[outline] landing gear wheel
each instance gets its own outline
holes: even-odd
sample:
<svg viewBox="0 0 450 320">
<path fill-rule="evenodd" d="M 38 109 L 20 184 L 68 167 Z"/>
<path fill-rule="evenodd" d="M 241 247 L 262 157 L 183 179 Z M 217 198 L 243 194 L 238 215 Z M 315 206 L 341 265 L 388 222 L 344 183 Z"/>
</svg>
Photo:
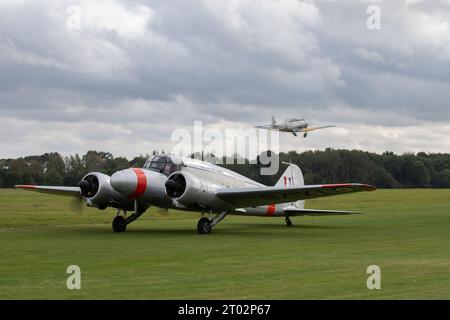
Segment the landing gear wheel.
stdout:
<svg viewBox="0 0 450 320">
<path fill-rule="evenodd" d="M 285 222 L 286 220 L 286 225 L 289 227 L 293 225 L 293 224 L 289 217 L 286 217 Z"/>
<path fill-rule="evenodd" d="M 199 234 L 208 234 L 210 233 L 212 228 L 211 226 L 211 222 L 208 218 L 204 217 L 198 221 L 197 230 Z"/>
<path fill-rule="evenodd" d="M 121 216 L 116 216 L 113 221 L 112 223 L 112 227 L 115 233 L 116 232 L 125 232 L 126 230 L 126 226 L 125 219 Z"/>
</svg>

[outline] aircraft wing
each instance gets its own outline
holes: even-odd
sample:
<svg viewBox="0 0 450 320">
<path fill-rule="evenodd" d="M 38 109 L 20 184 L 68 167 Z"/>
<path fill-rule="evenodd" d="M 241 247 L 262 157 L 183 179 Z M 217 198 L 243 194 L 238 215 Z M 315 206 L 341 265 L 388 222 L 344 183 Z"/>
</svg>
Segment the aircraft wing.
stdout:
<svg viewBox="0 0 450 320">
<path fill-rule="evenodd" d="M 25 185 L 16 185 L 15 188 L 38 192 L 43 193 L 58 195 L 71 196 L 75 196 L 80 197 L 81 192 L 79 187 L 73 187 L 51 186 L 47 186 Z"/>
<path fill-rule="evenodd" d="M 297 132 L 309 132 L 321 129 L 330 128 L 337 127 L 334 125 L 327 125 L 329 126 L 314 127 L 308 128 L 310 127 L 301 129 Z"/>
<path fill-rule="evenodd" d="M 264 129 L 273 129 L 273 126 L 269 125 L 265 125 L 263 126 L 255 126 L 255 128 Z"/>
<path fill-rule="evenodd" d="M 344 211 L 324 210 L 304 209 L 300 209 L 293 207 L 289 207 L 283 210 L 287 215 L 292 216 L 320 216 L 341 215 L 347 215 L 364 214 L 360 212 Z"/>
<path fill-rule="evenodd" d="M 254 207 L 281 203 L 285 203 L 316 198 L 358 192 L 369 191 L 373 191 L 377 188 L 369 185 L 359 184 L 329 184 L 327 185 L 315 185 L 296 187 L 270 187 L 266 186 L 260 187 L 238 188 L 221 188 L 216 191 L 216 196 L 220 199 L 232 204 L 237 208 Z"/>
</svg>

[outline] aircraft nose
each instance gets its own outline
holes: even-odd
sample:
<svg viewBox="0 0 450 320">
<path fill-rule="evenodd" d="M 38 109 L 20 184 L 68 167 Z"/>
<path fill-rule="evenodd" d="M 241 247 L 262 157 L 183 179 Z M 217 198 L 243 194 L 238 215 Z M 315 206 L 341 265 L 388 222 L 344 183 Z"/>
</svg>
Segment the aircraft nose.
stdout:
<svg viewBox="0 0 450 320">
<path fill-rule="evenodd" d="M 147 188 L 147 179 L 145 174 L 143 170 L 135 168 L 136 169 L 128 169 L 124 170 L 114 173 L 111 177 L 110 183 L 114 190 L 121 194 L 126 196 L 131 199 L 136 199 L 143 195 Z"/>
</svg>

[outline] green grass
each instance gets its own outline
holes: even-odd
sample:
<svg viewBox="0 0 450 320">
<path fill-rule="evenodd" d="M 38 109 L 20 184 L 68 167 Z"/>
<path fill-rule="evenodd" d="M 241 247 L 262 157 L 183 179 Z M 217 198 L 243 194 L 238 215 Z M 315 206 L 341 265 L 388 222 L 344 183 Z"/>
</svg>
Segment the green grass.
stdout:
<svg viewBox="0 0 450 320">
<path fill-rule="evenodd" d="M 7 299 L 223 299 L 450 299 L 450 190 L 380 190 L 376 192 L 321 199 L 307 203 L 310 208 L 363 210 L 367 215 L 331 217 L 293 217 L 295 226 L 287 229 L 282 218 L 228 217 L 209 235 L 196 235 L 197 214 L 170 212 L 166 217 L 151 211 L 140 220 L 130 225 L 126 234 L 113 234 L 110 224 L 115 211 L 87 209 L 78 214 L 72 212 L 69 199 L 17 190 L 0 190 L 0 299 Z M 82 290 L 68 290 L 66 286 L 66 267 L 73 264 L 80 266 L 82 271 Z M 368 290 L 366 286 L 366 268 L 373 264 L 380 266 L 382 273 L 382 290 Z"/>
</svg>

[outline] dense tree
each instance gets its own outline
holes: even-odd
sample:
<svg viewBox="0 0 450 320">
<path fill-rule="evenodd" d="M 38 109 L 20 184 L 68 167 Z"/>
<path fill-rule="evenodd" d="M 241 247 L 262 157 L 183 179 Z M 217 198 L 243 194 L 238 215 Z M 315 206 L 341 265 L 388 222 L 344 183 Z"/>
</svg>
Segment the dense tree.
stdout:
<svg viewBox="0 0 450 320">
<path fill-rule="evenodd" d="M 106 169 L 107 161 L 112 158 L 112 155 L 108 153 L 93 151 L 89 151 L 83 156 L 82 160 L 87 171 L 90 172 L 100 172 L 105 173 Z"/>
<path fill-rule="evenodd" d="M 438 173 L 436 178 L 435 181 L 435 187 L 444 188 L 450 188 L 450 169 L 444 169 Z"/>
<path fill-rule="evenodd" d="M 46 185 L 55 186 L 62 185 L 64 181 L 64 179 L 62 175 L 54 168 L 51 168 L 46 172 L 44 176 L 43 183 Z"/>
<path fill-rule="evenodd" d="M 407 184 L 411 187 L 428 187 L 430 183 L 431 178 L 430 177 L 429 171 L 422 161 L 416 160 L 411 156 L 410 156 L 406 163 L 404 171 Z"/>
<path fill-rule="evenodd" d="M 134 159 L 130 161 L 130 167 L 134 167 L 141 168 L 143 167 L 146 161 L 149 156 L 148 155 L 146 156 L 140 155 L 139 157 L 135 157 Z"/>
<path fill-rule="evenodd" d="M 81 180 L 82 178 L 86 173 L 86 169 L 84 165 L 83 161 L 77 153 L 75 156 L 66 157 L 65 160 L 66 173 L 64 176 L 64 185 L 71 186 L 77 185 Z"/>
</svg>

